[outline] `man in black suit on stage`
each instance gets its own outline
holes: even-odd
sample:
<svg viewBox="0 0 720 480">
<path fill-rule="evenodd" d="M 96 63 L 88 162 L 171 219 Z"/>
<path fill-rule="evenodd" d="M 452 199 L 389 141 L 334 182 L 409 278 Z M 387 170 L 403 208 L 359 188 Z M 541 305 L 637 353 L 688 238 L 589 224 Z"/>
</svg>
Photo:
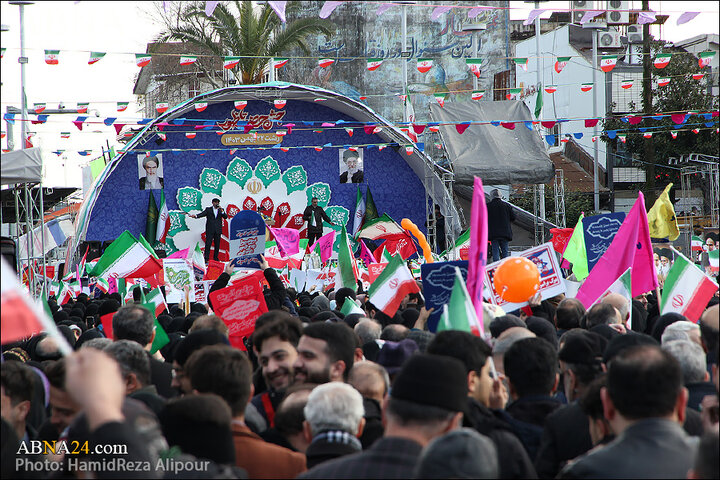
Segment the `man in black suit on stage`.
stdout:
<svg viewBox="0 0 720 480">
<path fill-rule="evenodd" d="M 222 229 L 222 218 L 228 218 L 222 207 L 220 207 L 220 201 L 217 197 L 212 200 L 212 207 L 207 207 L 199 214 L 190 214 L 190 218 L 195 218 L 206 217 L 206 236 L 204 256 L 206 264 L 209 260 L 211 244 L 214 244 L 214 260 L 219 260 L 218 256 L 219 252 Z"/>
</svg>

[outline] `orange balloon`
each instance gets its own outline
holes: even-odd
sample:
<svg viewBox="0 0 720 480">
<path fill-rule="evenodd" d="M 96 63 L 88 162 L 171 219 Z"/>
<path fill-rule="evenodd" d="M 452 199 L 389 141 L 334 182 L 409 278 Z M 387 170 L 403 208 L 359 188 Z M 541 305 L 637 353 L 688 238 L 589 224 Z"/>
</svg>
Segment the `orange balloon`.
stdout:
<svg viewBox="0 0 720 480">
<path fill-rule="evenodd" d="M 496 293 L 507 302 L 516 303 L 526 302 L 539 291 L 540 285 L 540 273 L 536 265 L 530 260 L 524 257 L 512 257 L 506 259 L 496 270 L 494 276 L 493 283 Z"/>
<path fill-rule="evenodd" d="M 425 236 L 413 222 L 407 218 L 403 218 L 401 222 L 401 227 L 406 230 L 416 237 L 420 246 L 423 251 L 423 256 L 427 263 L 433 263 L 433 259 L 431 249 L 427 240 Z"/>
</svg>

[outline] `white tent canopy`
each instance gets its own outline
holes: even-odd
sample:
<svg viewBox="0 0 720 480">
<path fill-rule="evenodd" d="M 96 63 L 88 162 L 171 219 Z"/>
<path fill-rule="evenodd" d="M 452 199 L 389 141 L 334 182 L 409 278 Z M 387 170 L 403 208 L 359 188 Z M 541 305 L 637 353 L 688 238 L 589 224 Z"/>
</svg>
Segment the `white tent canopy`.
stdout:
<svg viewBox="0 0 720 480">
<path fill-rule="evenodd" d="M 30 148 L 28 149 L 12 151 L 1 156 L 0 169 L 1 184 L 4 185 L 24 183 L 40 183 L 42 179 L 42 153 L 40 148 Z"/>
</svg>

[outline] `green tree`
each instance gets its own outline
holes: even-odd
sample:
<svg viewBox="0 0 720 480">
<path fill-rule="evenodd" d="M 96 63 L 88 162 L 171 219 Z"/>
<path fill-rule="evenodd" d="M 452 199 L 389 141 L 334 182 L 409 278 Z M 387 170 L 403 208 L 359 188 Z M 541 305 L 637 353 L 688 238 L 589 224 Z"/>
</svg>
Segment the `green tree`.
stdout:
<svg viewBox="0 0 720 480">
<path fill-rule="evenodd" d="M 306 55 L 311 53 L 306 41 L 310 36 L 322 34 L 327 37 L 336 31 L 334 23 L 318 18 L 302 18 L 283 24 L 267 2 L 259 7 L 252 1 L 236 1 L 230 2 L 221 2 L 209 18 L 205 13 L 205 2 L 195 2 L 183 4 L 182 9 L 175 21 L 169 18 L 165 19 L 166 30 L 156 38 L 155 42 L 180 41 L 195 45 L 218 57 L 231 56 L 242 57 L 238 65 L 231 70 L 240 84 L 254 84 L 261 83 L 266 69 L 271 58 L 280 56 L 294 47 L 300 48 Z M 296 7 L 295 2 L 288 2 L 286 10 L 288 18 Z M 220 87 L 216 80 L 206 70 L 207 78 L 216 87 Z"/>
<path fill-rule="evenodd" d="M 645 187 L 646 197 L 655 196 L 648 191 L 655 182 L 659 191 L 671 182 L 679 186 L 679 167 L 669 165 L 669 158 L 694 153 L 718 156 L 719 146 L 714 130 L 717 126 L 716 118 L 708 119 L 699 114 L 691 114 L 684 125 L 677 129 L 673 128 L 678 125 L 668 116 L 659 119 L 645 118 L 637 125 L 631 125 L 618 118 L 609 118 L 604 122 L 602 139 L 616 152 L 619 138 L 610 138 L 608 131 L 613 135 L 618 131 L 627 135 L 625 147 L 627 157 L 639 159 L 634 166 L 644 169 L 650 175 L 654 174 L 654 179 L 648 178 Z M 718 98 L 712 96 L 708 90 L 710 67 L 700 69 L 697 57 L 680 49 L 669 47 L 662 41 L 653 41 L 651 45 L 653 56 L 659 53 L 673 53 L 672 58 L 668 66 L 663 69 L 652 68 L 653 80 L 668 76 L 671 80 L 668 86 L 655 88 L 652 95 L 653 112 L 666 113 L 706 112 L 718 109 Z M 645 161 L 644 152 L 644 132 L 653 132 L 654 168 Z M 700 81 L 693 79 L 691 75 L 702 72 L 706 73 L 706 77 Z M 639 112 L 644 110 L 644 104 L 640 110 L 634 104 L 630 108 Z M 677 138 L 673 139 L 669 131 L 677 132 Z M 712 127 L 708 128 L 705 123 L 713 123 Z M 696 128 L 701 131 L 697 134 L 692 132 Z"/>
</svg>

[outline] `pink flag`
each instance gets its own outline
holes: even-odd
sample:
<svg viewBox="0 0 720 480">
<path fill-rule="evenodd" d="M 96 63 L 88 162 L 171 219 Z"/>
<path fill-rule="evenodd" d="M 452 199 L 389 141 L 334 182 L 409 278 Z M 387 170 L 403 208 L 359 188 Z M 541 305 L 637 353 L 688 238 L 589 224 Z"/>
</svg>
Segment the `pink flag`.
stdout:
<svg viewBox="0 0 720 480">
<path fill-rule="evenodd" d="M 280 253 L 281 257 L 285 258 L 299 253 L 299 230 L 290 228 L 276 228 L 268 227 L 274 238 L 275 238 L 276 244 Z"/>
<path fill-rule="evenodd" d="M 177 251 L 170 255 L 165 258 L 181 258 L 185 259 L 188 258 L 189 254 L 189 247 L 182 250 Z"/>
<path fill-rule="evenodd" d="M 373 263 L 377 263 L 372 253 L 364 242 L 359 238 L 359 242 L 361 246 L 360 254 L 360 258 L 364 261 L 365 265 L 367 266 Z"/>
<path fill-rule="evenodd" d="M 314 251 L 317 248 L 319 248 L 320 258 L 323 263 L 330 259 L 333 251 L 333 246 L 335 239 L 336 231 L 334 230 L 329 233 L 319 238 L 310 248 L 310 252 Z"/>
<path fill-rule="evenodd" d="M 653 252 L 649 232 L 649 227 L 644 204 L 644 195 L 639 191 L 638 198 L 620 227 L 611 244 L 585 280 L 576 297 L 588 309 L 628 268 L 632 267 L 632 277 L 631 296 L 635 296 L 655 289 L 658 285 L 653 259 Z"/>
<path fill-rule="evenodd" d="M 482 180 L 475 176 L 471 213 L 470 244 L 467 284 L 468 293 L 473 303 L 480 324 L 478 333 L 481 337 L 484 333 L 482 302 L 483 298 L 483 285 L 487 260 L 487 245 L 488 237 L 487 210 Z"/>
</svg>

